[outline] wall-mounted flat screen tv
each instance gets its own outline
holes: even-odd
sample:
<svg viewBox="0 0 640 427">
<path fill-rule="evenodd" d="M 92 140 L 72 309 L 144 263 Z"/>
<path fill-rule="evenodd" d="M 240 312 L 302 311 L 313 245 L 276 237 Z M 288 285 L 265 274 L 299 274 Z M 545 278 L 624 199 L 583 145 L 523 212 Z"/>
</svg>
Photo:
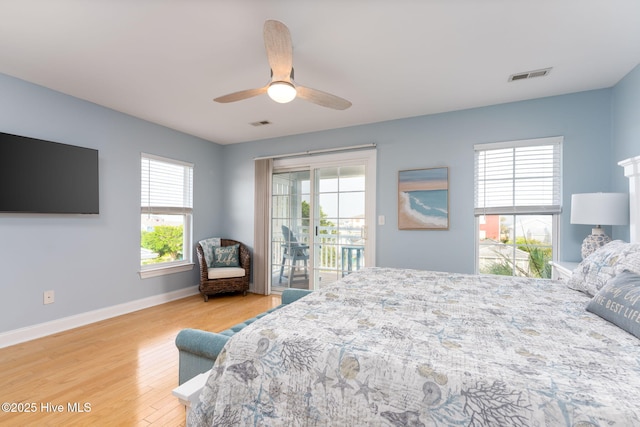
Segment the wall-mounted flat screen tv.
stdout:
<svg viewBox="0 0 640 427">
<path fill-rule="evenodd" d="M 0 133 L 0 212 L 25 213 L 92 214 L 99 214 L 98 150 L 4 133 Z"/>
</svg>

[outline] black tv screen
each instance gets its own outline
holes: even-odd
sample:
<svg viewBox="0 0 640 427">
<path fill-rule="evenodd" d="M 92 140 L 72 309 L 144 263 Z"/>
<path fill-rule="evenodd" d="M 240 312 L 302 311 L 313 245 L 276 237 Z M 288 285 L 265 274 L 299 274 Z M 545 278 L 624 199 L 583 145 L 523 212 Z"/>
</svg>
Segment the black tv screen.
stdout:
<svg viewBox="0 0 640 427">
<path fill-rule="evenodd" d="M 0 212 L 25 213 L 94 214 L 99 213 L 98 155 L 97 150 L 4 133 L 0 133 Z"/>
</svg>

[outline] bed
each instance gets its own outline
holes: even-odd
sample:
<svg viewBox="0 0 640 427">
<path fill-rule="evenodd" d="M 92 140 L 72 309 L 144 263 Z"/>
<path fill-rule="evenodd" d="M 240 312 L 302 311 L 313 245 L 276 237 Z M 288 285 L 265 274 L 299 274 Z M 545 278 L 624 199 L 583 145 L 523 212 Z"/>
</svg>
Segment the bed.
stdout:
<svg viewBox="0 0 640 427">
<path fill-rule="evenodd" d="M 640 425 L 640 339 L 585 310 L 590 297 L 554 281 L 373 268 L 347 276 L 338 285 L 312 294 L 249 327 L 231 340 L 217 361 L 201 395 L 201 402 L 190 414 L 189 425 L 393 425 L 397 426 L 444 425 L 565 425 L 569 426 Z"/>
<path fill-rule="evenodd" d="M 552 280 L 459 274 L 392 268 L 368 268 L 349 275 L 330 287 L 319 290 L 250 325 L 232 338 L 218 358 L 200 395 L 200 402 L 190 411 L 187 422 L 193 426 L 362 426 L 640 426 L 640 244 L 614 241 L 584 260 L 567 284 Z"/>
</svg>

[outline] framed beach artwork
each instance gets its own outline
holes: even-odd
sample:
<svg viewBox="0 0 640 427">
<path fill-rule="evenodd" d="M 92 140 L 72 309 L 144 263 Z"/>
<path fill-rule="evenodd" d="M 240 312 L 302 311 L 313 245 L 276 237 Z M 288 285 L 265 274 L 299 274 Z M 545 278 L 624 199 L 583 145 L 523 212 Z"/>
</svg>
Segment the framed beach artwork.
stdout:
<svg viewBox="0 0 640 427">
<path fill-rule="evenodd" d="M 448 230 L 449 226 L 448 175 L 448 167 L 422 169 L 399 171 L 398 180 L 398 229 Z"/>
</svg>

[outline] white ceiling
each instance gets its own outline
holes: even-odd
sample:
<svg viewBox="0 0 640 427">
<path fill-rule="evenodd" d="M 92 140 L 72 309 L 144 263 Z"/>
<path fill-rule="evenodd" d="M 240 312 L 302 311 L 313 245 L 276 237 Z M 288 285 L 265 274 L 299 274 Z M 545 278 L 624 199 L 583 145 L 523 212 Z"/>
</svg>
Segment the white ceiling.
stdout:
<svg viewBox="0 0 640 427">
<path fill-rule="evenodd" d="M 221 144 L 228 144 L 569 93 L 613 86 L 640 62 L 640 0 L 235 0 L 0 0 L 0 72 Z M 284 22 L 291 30 L 296 81 L 305 86 L 329 92 L 350 100 L 354 105 L 346 111 L 331 110 L 297 99 L 289 104 L 276 104 L 265 95 L 231 104 L 217 104 L 211 99 L 231 92 L 264 86 L 270 78 L 262 35 L 263 25 L 268 18 Z M 509 75 L 553 66 L 550 76 L 508 83 Z M 268 120 L 273 124 L 255 128 L 248 123 Z"/>
</svg>

